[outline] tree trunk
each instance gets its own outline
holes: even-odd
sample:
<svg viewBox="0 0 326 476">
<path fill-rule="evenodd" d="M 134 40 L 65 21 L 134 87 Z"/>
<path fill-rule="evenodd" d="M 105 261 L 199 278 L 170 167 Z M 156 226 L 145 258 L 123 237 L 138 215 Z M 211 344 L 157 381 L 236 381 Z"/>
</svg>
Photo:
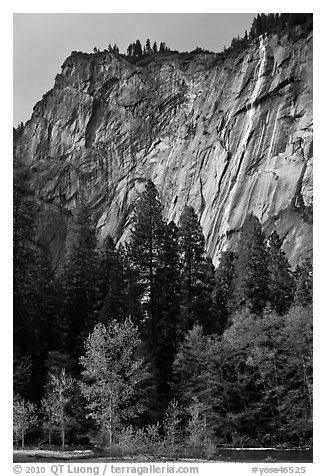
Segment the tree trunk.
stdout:
<svg viewBox="0 0 326 476">
<path fill-rule="evenodd" d="M 306 369 L 306 365 L 304 359 L 303 353 L 301 353 L 301 357 L 303 369 L 303 373 L 305 385 L 306 385 L 309 402 L 310 410 L 312 410 L 312 397 L 308 378 Z"/>
<path fill-rule="evenodd" d="M 112 422 L 112 401 L 110 396 L 109 413 L 109 442 L 111 448 L 113 440 Z"/>
<path fill-rule="evenodd" d="M 65 430 L 63 425 L 61 428 L 61 436 L 62 446 L 62 450 L 64 450 L 65 444 Z"/>
<path fill-rule="evenodd" d="M 24 449 L 24 444 L 25 446 L 24 439 L 24 430 L 22 430 L 21 438 L 22 446 L 23 451 Z"/>
<path fill-rule="evenodd" d="M 281 430 L 282 426 L 282 417 L 280 401 L 279 392 L 279 386 L 278 382 L 277 369 L 275 355 L 274 356 L 274 360 L 273 358 L 274 364 L 275 384 L 276 395 L 278 412 L 278 416 L 279 424 L 278 422 L 279 429 L 278 429 L 281 440 L 282 442 L 283 438 L 283 434 Z"/>
</svg>

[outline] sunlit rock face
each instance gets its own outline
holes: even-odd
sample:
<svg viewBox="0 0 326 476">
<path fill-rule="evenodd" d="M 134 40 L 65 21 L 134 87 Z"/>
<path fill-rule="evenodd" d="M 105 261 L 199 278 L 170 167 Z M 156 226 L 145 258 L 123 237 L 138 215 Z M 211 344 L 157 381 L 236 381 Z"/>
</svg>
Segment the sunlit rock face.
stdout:
<svg viewBox="0 0 326 476">
<path fill-rule="evenodd" d="M 146 179 L 151 178 L 159 190 L 166 219 L 177 223 L 185 205 L 192 205 L 199 216 L 207 244 L 207 251 L 217 265 L 221 251 L 235 247 L 243 221 L 248 213 L 253 212 L 261 221 L 267 234 L 276 229 L 283 240 L 283 248 L 293 266 L 312 248 L 311 214 L 312 196 L 312 35 L 293 43 L 275 36 L 259 39 L 248 49 L 237 56 L 223 60 L 217 55 L 196 55 L 192 57 L 169 58 L 143 66 L 134 66 L 124 59 L 106 52 L 94 54 L 74 54 L 65 61 L 52 89 L 34 108 L 33 114 L 16 146 L 17 154 L 30 164 L 34 173 L 34 184 L 39 194 L 45 201 L 62 209 L 73 209 L 81 191 L 94 212 L 99 241 L 109 234 L 118 242 L 128 240 L 135 203 L 142 190 Z"/>
</svg>

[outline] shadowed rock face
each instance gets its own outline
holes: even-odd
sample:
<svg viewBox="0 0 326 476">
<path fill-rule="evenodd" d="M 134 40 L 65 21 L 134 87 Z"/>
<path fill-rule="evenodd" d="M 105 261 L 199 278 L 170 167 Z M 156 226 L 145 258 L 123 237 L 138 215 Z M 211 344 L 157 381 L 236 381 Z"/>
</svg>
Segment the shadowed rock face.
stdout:
<svg viewBox="0 0 326 476">
<path fill-rule="evenodd" d="M 267 233 L 276 229 L 283 240 L 283 247 L 293 266 L 311 249 L 312 163 L 312 36 L 290 44 L 286 38 L 270 37 L 259 40 L 236 58 L 221 60 L 218 55 L 196 55 L 191 60 L 170 57 L 139 68 L 109 53 L 74 54 L 65 61 L 52 89 L 37 104 L 17 143 L 16 152 L 34 169 L 34 184 L 41 198 L 54 205 L 72 210 L 81 190 L 94 211 L 100 240 L 109 233 L 118 242 L 128 240 L 134 206 L 146 179 L 151 178 L 159 190 L 166 218 L 177 222 L 185 205 L 192 205 L 199 216 L 207 242 L 207 250 L 216 265 L 221 250 L 235 246 L 239 231 L 247 214 L 252 211 L 262 222 Z"/>
</svg>

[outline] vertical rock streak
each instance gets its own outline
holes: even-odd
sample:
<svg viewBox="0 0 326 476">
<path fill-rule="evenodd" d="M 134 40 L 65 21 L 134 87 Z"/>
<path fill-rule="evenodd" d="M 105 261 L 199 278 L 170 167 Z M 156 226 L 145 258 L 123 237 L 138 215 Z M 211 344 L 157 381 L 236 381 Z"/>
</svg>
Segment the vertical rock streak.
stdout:
<svg viewBox="0 0 326 476">
<path fill-rule="evenodd" d="M 252 93 L 251 100 L 246 108 L 245 129 L 241 139 L 234 158 L 233 161 L 237 164 L 235 168 L 236 172 L 230 181 L 230 187 L 226 196 L 227 200 L 226 207 L 224 210 L 221 225 L 221 229 L 226 233 L 229 228 L 229 221 L 234 203 L 234 197 L 236 193 L 238 184 L 241 180 L 242 172 L 242 168 L 245 156 L 248 151 L 247 149 L 249 140 L 252 133 L 254 119 L 257 107 L 257 102 L 262 85 L 264 80 L 263 77 L 265 69 L 267 54 L 263 36 L 260 37 L 259 57 L 259 61 L 255 69 L 254 81 L 255 85 Z M 225 250 L 227 244 L 226 239 L 222 250 Z"/>
<path fill-rule="evenodd" d="M 278 123 L 278 119 L 280 110 L 282 106 L 282 104 L 279 104 L 276 115 L 273 128 L 272 136 L 270 142 L 270 144 L 267 155 L 267 171 L 268 169 L 269 163 L 269 159 L 270 159 L 273 146 L 274 142 L 275 135 Z"/>
</svg>

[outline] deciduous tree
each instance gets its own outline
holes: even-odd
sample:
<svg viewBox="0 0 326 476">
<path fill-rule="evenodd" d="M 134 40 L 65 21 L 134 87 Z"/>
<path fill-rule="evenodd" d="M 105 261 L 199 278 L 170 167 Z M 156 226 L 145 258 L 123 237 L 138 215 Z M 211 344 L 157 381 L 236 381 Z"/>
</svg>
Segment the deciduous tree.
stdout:
<svg viewBox="0 0 326 476">
<path fill-rule="evenodd" d="M 35 405 L 23 399 L 19 396 L 15 394 L 13 405 L 13 429 L 14 437 L 17 442 L 21 441 L 21 446 L 23 450 L 25 446 L 25 438 L 26 432 L 36 424 L 37 418 L 35 413 L 36 409 Z"/>
<path fill-rule="evenodd" d="M 115 321 L 110 322 L 107 327 L 100 323 L 96 325 L 93 332 L 88 338 L 85 345 L 86 353 L 81 357 L 80 362 L 84 369 L 82 373 L 83 379 L 80 385 L 82 393 L 87 401 L 87 405 L 89 417 L 93 419 L 97 426 L 102 443 L 108 443 L 112 445 L 116 436 L 123 424 L 130 424 L 135 418 L 146 410 L 143 398 L 144 385 L 148 377 L 147 370 L 143 359 L 135 356 L 140 343 L 137 329 L 128 318 L 122 324 Z"/>
<path fill-rule="evenodd" d="M 49 381 L 46 395 L 42 400 L 43 426 L 48 432 L 49 443 L 51 446 L 53 431 L 58 430 L 60 434 L 62 449 L 64 449 L 66 432 L 71 419 L 67 410 L 68 405 L 72 397 L 72 391 L 74 384 L 74 379 L 66 373 L 65 369 L 63 367 L 58 375 L 54 374 L 49 374 Z"/>
</svg>

